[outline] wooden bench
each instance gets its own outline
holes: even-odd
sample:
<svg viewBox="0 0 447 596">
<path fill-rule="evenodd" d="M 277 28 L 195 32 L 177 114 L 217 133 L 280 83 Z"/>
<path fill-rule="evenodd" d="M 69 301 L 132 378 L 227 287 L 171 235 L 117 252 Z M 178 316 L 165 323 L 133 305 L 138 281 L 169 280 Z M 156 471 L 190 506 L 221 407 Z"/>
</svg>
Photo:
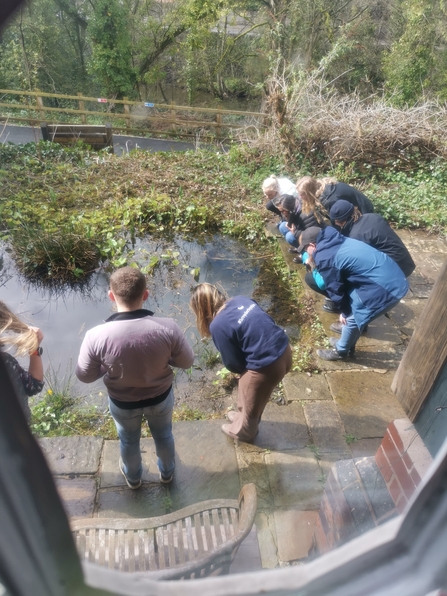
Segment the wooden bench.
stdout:
<svg viewBox="0 0 447 596">
<path fill-rule="evenodd" d="M 113 137 L 111 124 L 97 125 L 57 124 L 53 125 L 45 123 L 41 123 L 42 140 L 54 142 L 65 145 L 74 143 L 80 139 L 94 149 L 101 149 L 107 147 L 111 147 L 113 153 Z"/>
<path fill-rule="evenodd" d="M 86 561 L 126 572 L 145 572 L 145 576 L 158 580 L 187 579 L 226 574 L 241 543 L 251 530 L 256 513 L 257 503 L 256 488 L 254 484 L 247 484 L 242 488 L 238 500 L 220 499 L 204 501 L 163 516 L 141 519 L 112 519 L 84 518 L 72 519 L 70 523 L 81 561 Z"/>
</svg>

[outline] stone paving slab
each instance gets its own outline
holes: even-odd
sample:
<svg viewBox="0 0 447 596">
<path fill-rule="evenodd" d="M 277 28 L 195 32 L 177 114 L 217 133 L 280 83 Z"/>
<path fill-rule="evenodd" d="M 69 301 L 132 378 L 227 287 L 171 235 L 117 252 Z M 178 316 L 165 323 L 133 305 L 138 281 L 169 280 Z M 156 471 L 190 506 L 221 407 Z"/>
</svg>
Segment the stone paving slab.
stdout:
<svg viewBox="0 0 447 596">
<path fill-rule="evenodd" d="M 434 253 L 447 254 L 447 246 L 440 236 L 433 234 L 429 235 L 426 231 L 412 230 L 396 230 L 396 231 L 403 241 L 412 255 L 414 261 L 416 262 L 420 258 L 423 264 L 426 255 L 421 253 L 425 253 L 432 254 Z"/>
<path fill-rule="evenodd" d="M 366 347 L 374 347 L 383 350 L 393 349 L 394 346 L 402 343 L 401 338 L 391 319 L 384 315 L 382 315 L 370 323 L 366 332 L 361 335 L 357 343 L 357 349 L 360 350 Z"/>
<path fill-rule="evenodd" d="M 328 375 L 329 384 L 340 414 L 347 435 L 351 435 L 357 438 L 375 438 L 384 436 L 387 426 L 391 421 L 405 416 L 403 409 L 392 392 L 390 387 L 394 373 L 379 374 L 369 371 L 364 372 L 352 373 L 348 375 L 336 373 Z"/>
<path fill-rule="evenodd" d="M 281 561 L 289 562 L 307 558 L 313 546 L 313 535 L 318 515 L 318 511 L 304 511 L 297 509 L 287 509 L 285 510 L 276 510 L 274 513 L 275 526 L 278 548 L 278 556 Z"/>
<path fill-rule="evenodd" d="M 406 299 L 401 301 L 397 306 L 390 311 L 389 316 L 392 321 L 399 329 L 399 331 L 409 337 L 411 337 L 417 321 L 419 318 L 427 302 L 425 299 Z"/>
<path fill-rule="evenodd" d="M 209 499 L 220 498 L 237 498 L 240 491 L 239 473 L 236 456 L 234 442 L 221 431 L 222 420 L 179 422 L 174 425 L 174 434 L 176 445 L 176 466 L 174 480 L 169 488 L 173 511 L 193 503 Z"/>
<path fill-rule="evenodd" d="M 274 453 L 266 454 L 265 458 L 271 491 L 273 496 L 274 506 L 286 508 L 294 507 L 304 510 L 313 510 L 318 509 L 323 487 L 321 480 L 321 471 L 314 453 L 309 449 L 303 449 L 284 453 Z"/>
<path fill-rule="evenodd" d="M 375 515 L 378 520 L 388 519 L 391 515 L 396 513 L 395 505 L 373 456 L 353 460 L 363 484 L 363 486 Z"/>
<path fill-rule="evenodd" d="M 220 431 L 222 420 L 212 420 L 210 421 L 201 421 L 181 422 L 174 424 L 174 433 L 176 449 L 176 465 L 174 479 L 169 488 L 174 511 L 195 502 L 216 498 L 237 498 L 240 490 L 238 467 L 233 442 Z M 106 441 L 101 472 L 101 488 L 126 486 L 125 481 L 118 468 L 119 441 Z M 143 465 L 143 482 L 159 484 L 159 476 L 153 438 L 141 439 L 141 446 Z"/>
<path fill-rule="evenodd" d="M 97 481 L 93 478 L 56 478 L 56 486 L 60 497 L 64 505 L 65 511 L 69 517 L 92 517 L 94 513 L 97 488 Z"/>
<path fill-rule="evenodd" d="M 127 486 L 124 478 L 119 469 L 118 465 L 120 453 L 119 445 L 119 441 L 115 440 L 107 440 L 104 444 L 102 463 L 100 474 L 100 487 L 105 488 Z M 140 440 L 140 446 L 142 455 L 143 473 L 142 478 L 143 482 L 159 483 L 159 478 L 158 469 L 156 463 L 155 447 L 153 439 L 149 438 L 145 438 Z"/>
<path fill-rule="evenodd" d="M 336 453 L 341 460 L 351 455 L 346 442 L 344 428 L 336 404 L 332 402 L 307 402 L 303 404 L 304 412 L 313 442 L 318 454 L 327 452 Z"/>
<path fill-rule="evenodd" d="M 255 519 L 255 523 L 257 528 L 257 533 L 260 555 L 263 569 L 274 569 L 279 563 L 276 538 L 276 528 L 273 514 L 269 514 L 265 512 L 258 512 Z"/>
<path fill-rule="evenodd" d="M 257 529 L 255 524 L 254 524 L 249 534 L 242 542 L 230 567 L 229 574 L 240 573 L 244 573 L 262 570 L 262 565 L 257 535 Z"/>
<path fill-rule="evenodd" d="M 325 376 L 321 374 L 309 375 L 306 373 L 292 373 L 287 374 L 283 381 L 284 390 L 287 401 L 316 400 L 332 400 L 328 385 Z"/>
<path fill-rule="evenodd" d="M 96 474 L 98 470 L 99 466 L 101 452 L 104 440 L 102 438 L 89 436 L 72 436 L 68 437 L 55 437 L 39 439 L 39 443 L 46 458 L 49 466 L 53 474 L 58 475 L 81 474 Z"/>
<path fill-rule="evenodd" d="M 332 361 L 334 362 L 318 359 L 318 365 L 321 371 L 325 372 L 344 371 L 359 371 L 376 370 L 384 372 L 397 369 L 405 349 L 403 343 L 390 351 L 379 349 L 375 346 L 359 346 L 357 350 L 354 358 L 350 358 L 346 360 Z"/>
<path fill-rule="evenodd" d="M 361 480 L 353 460 L 338 461 L 334 468 L 338 482 L 342 490 L 356 529 L 359 534 L 361 534 L 376 527 L 369 508 L 367 496 L 363 489 Z"/>
<path fill-rule="evenodd" d="M 382 439 L 380 436 L 376 438 L 366 438 L 355 440 L 350 444 L 352 455 L 355 458 L 367 457 L 375 455 L 381 443 Z"/>
<path fill-rule="evenodd" d="M 132 490 L 128 487 L 103 489 L 99 491 L 98 498 L 97 513 L 98 517 L 109 518 L 143 518 L 163 515 L 168 512 L 177 508 L 172 506 L 172 500 L 170 496 L 169 489 L 160 484 L 143 484 L 141 488 L 137 490 Z"/>
<path fill-rule="evenodd" d="M 250 483 L 255 484 L 257 491 L 258 509 L 269 509 L 273 507 L 273 497 L 270 488 L 269 479 L 265 462 L 265 452 L 251 451 L 239 448 L 240 443 L 236 448 L 237 460 L 239 470 L 240 482 L 241 486 Z"/>
<path fill-rule="evenodd" d="M 427 299 L 431 293 L 432 285 L 422 284 L 413 284 L 411 287 L 410 291 L 411 293 L 411 297 L 417 299 Z"/>
<path fill-rule="evenodd" d="M 352 458 L 352 454 L 348 450 L 344 456 L 340 457 L 339 453 L 335 453 L 325 452 L 319 454 L 318 462 L 320 467 L 321 473 L 321 480 L 323 487 L 327 479 L 332 468 L 338 461 Z"/>
<path fill-rule="evenodd" d="M 305 447 L 309 442 L 309 436 L 306 422 L 301 404 L 297 402 L 293 402 L 283 406 L 270 402 L 267 405 L 264 411 L 262 420 L 259 426 L 259 433 L 252 444 L 238 442 L 238 448 L 250 451 L 270 450 L 283 451 Z"/>
</svg>

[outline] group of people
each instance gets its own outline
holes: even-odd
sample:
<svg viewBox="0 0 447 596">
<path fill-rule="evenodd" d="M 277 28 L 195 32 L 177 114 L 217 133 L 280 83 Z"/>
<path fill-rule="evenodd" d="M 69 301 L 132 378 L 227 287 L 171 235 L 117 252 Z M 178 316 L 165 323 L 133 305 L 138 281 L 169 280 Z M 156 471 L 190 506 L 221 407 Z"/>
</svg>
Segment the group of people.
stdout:
<svg viewBox="0 0 447 596">
<path fill-rule="evenodd" d="M 375 213 L 373 204 L 363 193 L 346 184 L 330 178 L 316 179 L 306 176 L 298 180 L 294 191 L 290 180 L 272 175 L 264 181 L 262 189 L 268 200 L 266 208 L 280 216 L 279 230 L 291 246 L 290 251 L 296 253 L 295 262 L 305 264 L 307 270 L 305 281 L 310 288 L 325 296 L 324 310 L 339 314 L 339 322 L 331 325 L 331 330 L 340 335 L 329 339 L 332 349 L 320 349 L 316 352 L 321 359 L 332 361 L 346 359 L 355 355 L 356 342 L 372 320 L 385 313 L 398 303 L 406 294 L 409 288 L 407 278 L 415 270 L 415 264 L 403 242 L 382 216 Z"/>
<path fill-rule="evenodd" d="M 300 179 L 295 186 L 289 179 L 271 176 L 263 183 L 263 191 L 268 199 L 267 208 L 280 216 L 279 228 L 297 255 L 296 260 L 307 267 L 306 282 L 316 291 L 326 295 L 325 309 L 339 313 L 339 322 L 330 325 L 340 338 L 330 338 L 332 349 L 317 349 L 317 355 L 326 360 L 338 360 L 353 357 L 357 340 L 370 322 L 393 307 L 408 291 L 407 277 L 414 269 L 415 265 L 403 243 L 382 217 L 374 213 L 371 201 L 362 193 L 346 184 L 330 179 L 316 180 L 308 176 Z M 173 319 L 157 317 L 143 306 L 149 295 L 144 274 L 134 267 L 121 267 L 111 275 L 108 295 L 117 310 L 102 323 L 87 332 L 82 344 L 75 372 L 80 381 L 90 383 L 102 378 L 108 392 L 109 410 L 115 422 L 120 443 L 119 468 L 131 490 L 142 485 L 142 461 L 140 447 L 141 423 L 146 420 L 154 440 L 161 483 L 172 482 L 175 465 L 175 453 L 172 420 L 174 403 L 172 366 L 188 370 L 193 364 L 194 354 L 183 332 Z M 263 412 L 274 389 L 292 367 L 292 353 L 287 335 L 255 301 L 243 296 L 227 297 L 223 291 L 207 283 L 202 283 L 193 288 L 190 305 L 197 319 L 197 329 L 202 337 L 212 337 L 226 368 L 239 376 L 237 407 L 228 413 L 229 422 L 222 426 L 222 431 L 233 439 L 250 442 L 256 437 Z M 29 416 L 28 396 L 38 393 L 43 388 L 42 347 L 43 334 L 40 329 L 26 325 L 0 301 L 0 346 L 14 346 L 18 355 L 30 355 L 28 372 L 23 369 L 12 355 L 4 351 L 0 353 L 8 369 L 25 412 Z"/>
<path fill-rule="evenodd" d="M 141 423 L 146 420 L 154 440 L 160 481 L 166 484 L 172 481 L 175 465 L 175 452 L 172 428 L 172 415 L 174 404 L 172 367 L 187 369 L 193 365 L 194 353 L 181 329 L 173 319 L 157 317 L 143 305 L 149 295 L 144 274 L 134 267 L 121 267 L 110 276 L 109 298 L 116 306 L 116 311 L 101 324 L 87 331 L 81 346 L 75 372 L 80 381 L 90 383 L 102 377 L 108 393 L 109 410 L 115 422 L 120 443 L 120 455 L 118 466 L 130 489 L 138 489 L 142 483 L 142 460 L 140 448 Z M 222 426 L 222 431 L 233 439 L 250 442 L 256 437 L 261 417 L 275 387 L 292 367 L 292 354 L 287 335 L 256 302 L 243 296 L 229 298 L 214 285 L 203 283 L 196 286 L 192 293 L 190 305 L 197 318 L 197 327 L 202 337 L 212 337 L 226 368 L 240 376 L 236 410 L 228 412 L 229 422 Z M 43 338 L 41 331 L 22 322 L 1 303 L 0 316 L 4 314 L 1 335 L 3 345 L 11 344 L 16 346 L 18 355 L 30 354 L 30 368 L 26 372 L 12 355 L 0 352 L 9 369 L 25 410 L 29 414 L 26 395 L 38 393 L 43 387 L 43 375 L 40 343 Z"/>
</svg>

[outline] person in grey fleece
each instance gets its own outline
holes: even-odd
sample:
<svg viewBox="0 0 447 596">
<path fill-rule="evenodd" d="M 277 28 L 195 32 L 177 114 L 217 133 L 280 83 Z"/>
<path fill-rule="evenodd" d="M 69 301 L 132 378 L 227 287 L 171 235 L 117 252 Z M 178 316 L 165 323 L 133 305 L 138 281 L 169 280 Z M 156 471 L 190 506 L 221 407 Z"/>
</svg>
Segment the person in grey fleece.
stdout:
<svg viewBox="0 0 447 596">
<path fill-rule="evenodd" d="M 175 450 L 172 429 L 172 415 L 174 400 L 172 385 L 173 377 L 172 366 L 187 369 L 193 365 L 194 354 L 181 329 L 173 319 L 155 317 L 153 312 L 142 307 L 149 294 L 145 277 L 139 270 L 131 267 L 124 267 L 115 271 L 110 279 L 109 299 L 117 305 L 117 311 L 102 324 L 87 331 L 80 352 L 75 373 L 81 382 L 90 383 L 102 377 L 108 391 L 110 412 L 115 422 L 120 442 L 120 454 L 119 467 L 129 488 L 136 489 L 142 485 L 142 461 L 140 447 L 141 424 L 144 416 L 148 424 L 155 443 L 161 482 L 168 483 L 172 480 L 175 463 Z"/>
</svg>

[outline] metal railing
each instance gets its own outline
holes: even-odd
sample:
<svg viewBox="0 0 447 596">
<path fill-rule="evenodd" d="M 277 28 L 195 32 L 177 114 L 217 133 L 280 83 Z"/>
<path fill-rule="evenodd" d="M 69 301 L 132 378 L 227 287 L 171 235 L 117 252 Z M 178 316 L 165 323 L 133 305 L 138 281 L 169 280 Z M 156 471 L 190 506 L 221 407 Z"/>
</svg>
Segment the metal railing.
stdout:
<svg viewBox="0 0 447 596">
<path fill-rule="evenodd" d="M 189 137 L 199 135 L 221 139 L 230 137 L 233 130 L 252 127 L 256 129 L 266 128 L 268 115 L 261 112 L 244 111 L 177 105 L 173 103 L 162 104 L 130 100 L 126 98 L 120 99 L 113 99 L 83 96 L 80 92 L 75 95 L 56 94 L 39 91 L 25 91 L 0 89 L 0 120 L 25 122 L 33 126 L 43 121 L 53 124 L 73 123 L 94 124 L 112 122 L 114 131 L 128 133 L 147 133 L 181 137 Z"/>
</svg>

